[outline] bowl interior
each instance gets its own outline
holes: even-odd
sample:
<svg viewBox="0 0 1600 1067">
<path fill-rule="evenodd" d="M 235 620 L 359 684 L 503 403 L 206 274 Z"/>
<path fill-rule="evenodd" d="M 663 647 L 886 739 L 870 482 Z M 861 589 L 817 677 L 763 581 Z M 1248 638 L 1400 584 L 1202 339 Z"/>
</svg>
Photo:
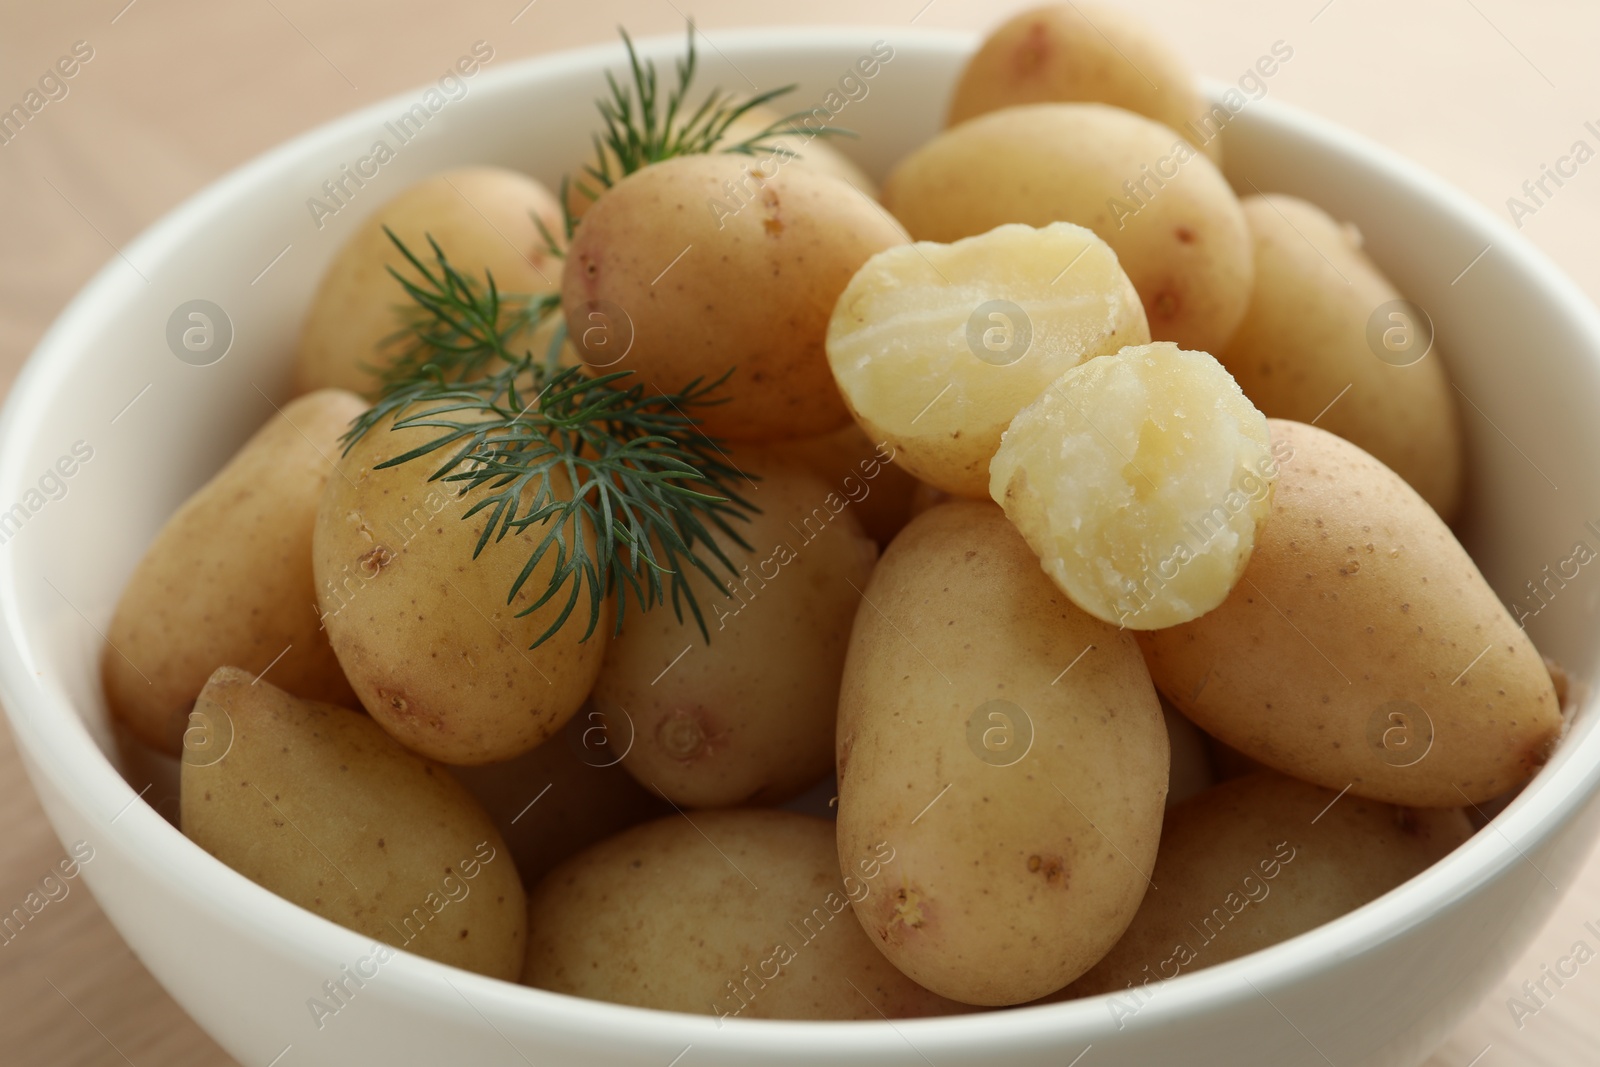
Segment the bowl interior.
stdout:
<svg viewBox="0 0 1600 1067">
<path fill-rule="evenodd" d="M 587 151 L 602 68 L 620 66 L 620 49 L 608 46 L 518 64 L 492 63 L 435 113 L 420 134 L 400 145 L 388 125 L 424 97 L 422 88 L 305 135 L 206 190 L 113 259 L 50 331 L 12 392 L 0 430 L 0 693 L 31 766 L 69 791 L 109 811 L 170 770 L 118 746 L 97 682 L 105 627 L 129 572 L 163 521 L 286 397 L 288 361 L 309 296 L 333 253 L 362 217 L 412 181 L 455 164 L 495 163 L 525 170 L 553 186 Z M 1580 543 L 1600 556 L 1600 419 L 1600 323 L 1588 301 L 1513 233 L 1443 184 L 1357 138 L 1269 101 L 1253 101 L 1235 116 L 1227 131 L 1228 174 L 1240 191 L 1283 191 L 1303 196 L 1358 224 L 1375 259 L 1437 325 L 1437 348 L 1461 399 L 1470 459 L 1470 504 L 1459 532 L 1502 599 L 1521 608 L 1535 642 L 1582 681 L 1596 676 L 1600 567 L 1576 565 Z M 831 106 L 860 139 L 837 142 L 876 176 L 936 131 L 969 38 L 934 32 L 862 30 L 727 33 L 702 52 L 704 85 L 797 84 L 792 107 Z M 1512 842 L 1587 795 L 1600 756 L 1587 707 L 1560 754 L 1503 819 Z M 231 325 L 232 342 L 222 359 L 201 366 L 176 357 L 167 335 L 174 310 L 194 299 L 218 305 Z M 312 199 L 330 203 L 322 184 L 370 152 L 378 139 L 390 142 L 394 158 L 330 213 L 312 211 Z M 1503 856 L 1505 846 L 1482 835 L 1443 865 L 1466 876 Z M 870 81 L 840 82 L 884 38 L 895 54 Z M 145 844 L 156 863 L 188 844 L 153 836 Z M 644 42 L 643 51 L 671 62 L 681 38 Z M 150 797 L 163 805 L 170 781 Z"/>
</svg>

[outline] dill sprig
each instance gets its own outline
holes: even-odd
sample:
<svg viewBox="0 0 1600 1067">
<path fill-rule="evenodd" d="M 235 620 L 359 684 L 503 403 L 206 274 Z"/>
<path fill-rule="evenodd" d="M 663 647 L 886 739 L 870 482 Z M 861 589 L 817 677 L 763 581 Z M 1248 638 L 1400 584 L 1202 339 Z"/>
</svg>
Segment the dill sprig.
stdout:
<svg viewBox="0 0 1600 1067">
<path fill-rule="evenodd" d="M 437 310 L 419 303 L 405 309 L 405 324 L 388 344 L 387 350 L 396 353 L 385 365 L 376 369 L 380 383 L 387 384 L 415 378 L 426 366 L 448 367 L 455 378 L 472 378 L 497 356 L 494 350 L 480 343 L 474 336 L 462 333 L 457 323 Z M 484 297 L 493 304 L 501 344 L 509 349 L 560 307 L 560 292 L 533 294 L 506 294 L 490 289 Z M 551 340 L 558 346 L 566 335 L 562 332 Z"/>
<path fill-rule="evenodd" d="M 714 87 L 697 108 L 689 110 L 685 102 L 697 70 L 696 31 L 692 20 L 688 21 L 686 56 L 676 61 L 676 85 L 662 97 L 655 61 L 641 61 L 627 30 L 618 27 L 629 58 L 631 85 L 623 85 L 608 71 L 605 77 L 611 94 L 596 101 L 606 129 L 593 135 L 595 161 L 582 167 L 582 179 L 563 178 L 560 195 L 566 239 L 571 240 L 579 220 L 572 211 L 570 195 L 574 190 L 591 203 L 624 177 L 652 163 L 675 157 L 718 152 L 751 155 L 782 154 L 786 160 L 800 155 L 773 139 L 783 134 L 814 136 L 855 136 L 851 130 L 825 125 L 814 128 L 799 125 L 811 112 L 799 111 L 779 117 L 748 137 L 722 144 L 732 125 L 751 111 L 795 91 L 793 84 L 743 97 Z M 560 246 L 536 218 L 552 254 L 562 255 Z"/>
<path fill-rule="evenodd" d="M 532 528 L 543 530 L 506 595 L 512 604 L 542 562 L 555 553 L 551 582 L 517 617 L 558 602 L 560 614 L 530 647 L 537 647 L 561 629 L 581 603 L 588 606 L 585 640 L 595 632 L 605 598 L 615 598 L 618 630 L 630 597 L 643 610 L 670 601 L 680 620 L 686 606 L 708 641 L 709 632 L 687 575 L 695 569 L 722 588 L 719 567 L 736 576 L 736 567 L 712 537 L 713 528 L 748 549 L 733 524 L 757 509 L 729 487 L 741 474 L 691 416 L 695 409 L 723 401 L 711 396 L 724 381 L 694 381 L 676 394 L 651 393 L 626 370 L 597 376 L 513 349 L 510 339 L 528 326 L 531 309 L 555 310 L 543 297 L 515 301 L 500 294 L 491 275 L 480 285 L 457 270 L 430 236 L 433 260 L 425 263 L 391 232 L 389 236 L 421 280 L 390 270 L 419 309 L 411 361 L 389 373 L 377 404 L 360 416 L 344 437 L 345 450 L 382 425 L 438 431 L 424 443 L 378 465 L 379 470 L 433 457 L 439 464 L 429 476 L 471 502 L 461 520 L 487 515 L 473 558 L 490 544 Z"/>
<path fill-rule="evenodd" d="M 383 393 L 393 386 L 420 378 L 443 376 L 454 380 L 471 379 L 497 360 L 509 360 L 512 344 L 561 307 L 559 290 L 532 295 L 501 293 L 488 270 L 482 285 L 451 267 L 437 243 L 429 236 L 437 267 L 430 267 L 407 247 L 388 226 L 383 227 L 387 236 L 423 280 L 420 285 L 396 270 L 389 270 L 404 290 L 411 303 L 401 306 L 406 325 L 388 340 L 399 353 L 378 371 Z M 558 330 L 552 338 L 546 363 L 554 363 L 566 334 Z"/>
</svg>

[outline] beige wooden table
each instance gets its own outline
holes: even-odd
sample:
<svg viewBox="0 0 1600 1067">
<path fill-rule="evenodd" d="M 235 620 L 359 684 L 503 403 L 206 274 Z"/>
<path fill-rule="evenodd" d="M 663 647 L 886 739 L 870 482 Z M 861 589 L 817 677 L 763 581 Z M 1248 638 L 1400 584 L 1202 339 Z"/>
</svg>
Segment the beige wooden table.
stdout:
<svg viewBox="0 0 1600 1067">
<path fill-rule="evenodd" d="M 981 29 L 1022 4 L 1014 0 L 812 0 L 739 3 L 731 0 L 348 0 L 334 5 L 320 0 L 0 0 L 0 106 L 9 107 L 79 40 L 94 54 L 19 137 L 0 147 L 0 389 L 4 389 L 50 320 L 102 262 L 167 210 L 232 167 L 314 124 L 432 78 L 467 42 L 486 38 L 506 60 L 608 39 L 620 22 L 638 35 L 681 30 L 683 12 L 707 26 L 854 21 Z M 1296 52 L 1270 84 L 1272 97 L 1303 105 L 1374 137 L 1444 175 L 1496 210 L 1581 137 L 1600 147 L 1583 122 L 1600 120 L 1600 70 L 1591 53 L 1600 36 L 1600 4 L 1583 0 L 1126 0 L 1166 29 L 1201 71 L 1231 81 L 1279 38 Z M 22 1067 L 118 1064 L 211 1066 L 232 1063 L 182 1012 L 135 959 L 80 884 L 0 953 L 0 1063 Z M 1600 917 L 1600 863 L 1597 856 L 1528 956 L 1429 1063 L 1429 1067 L 1576 1066 L 1600 1062 L 1600 972 L 1584 971 L 1519 1030 L 1505 1003 L 1521 983 L 1566 954 L 1585 920 Z M 0 733 L 0 906 L 18 902 L 63 854 L 23 777 L 8 733 Z M 1600 296 L 1600 174 L 1599 161 L 1580 171 L 1525 223 L 1524 233 L 1561 263 L 1592 296 Z"/>
</svg>

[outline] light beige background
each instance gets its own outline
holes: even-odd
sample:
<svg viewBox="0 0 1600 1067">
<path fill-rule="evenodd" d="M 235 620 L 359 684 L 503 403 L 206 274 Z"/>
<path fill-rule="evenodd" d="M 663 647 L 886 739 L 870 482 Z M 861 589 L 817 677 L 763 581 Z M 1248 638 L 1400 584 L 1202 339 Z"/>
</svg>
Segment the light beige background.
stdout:
<svg viewBox="0 0 1600 1067">
<path fill-rule="evenodd" d="M 8 386 L 23 358 L 67 300 L 116 249 L 196 190 L 277 142 L 341 113 L 429 80 L 474 39 L 491 40 L 503 61 L 609 39 L 620 22 L 637 35 L 680 31 L 686 13 L 707 27 L 844 21 L 982 29 L 1025 5 L 1014 0 L 813 0 L 757 3 L 732 0 L 553 0 L 343 0 L 133 0 L 0 0 L 0 105 L 9 106 L 75 41 L 89 41 L 96 55 L 15 142 L 0 147 L 0 390 Z M 1231 81 L 1280 37 L 1296 55 L 1269 84 L 1272 97 L 1311 108 L 1421 162 L 1495 209 L 1581 137 L 1600 145 L 1582 124 L 1600 120 L 1600 3 L 1577 0 L 1126 0 L 1168 33 L 1202 72 Z M 224 1065 L 232 1062 L 186 1018 L 134 958 L 79 883 L 0 952 L 0 1060 L 15 1065 Z M 1596 861 L 1505 984 L 1429 1063 L 1429 1067 L 1573 1066 L 1600 1062 L 1600 964 L 1585 969 L 1519 1031 L 1505 999 L 1568 951 L 1588 919 L 1600 919 L 1600 861 Z M 6 733 L 0 731 L 0 911 L 16 904 L 64 853 L 43 820 Z M 1593 295 L 1600 294 L 1600 161 L 1594 161 L 1524 224 L 1524 232 Z"/>
</svg>

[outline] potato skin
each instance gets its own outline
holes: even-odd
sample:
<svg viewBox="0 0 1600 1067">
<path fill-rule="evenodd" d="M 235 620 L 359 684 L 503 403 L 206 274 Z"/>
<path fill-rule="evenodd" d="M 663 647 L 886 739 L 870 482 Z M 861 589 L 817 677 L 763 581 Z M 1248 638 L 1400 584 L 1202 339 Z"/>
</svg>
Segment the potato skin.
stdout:
<svg viewBox="0 0 1600 1067">
<path fill-rule="evenodd" d="M 823 819 L 782 811 L 728 810 L 665 818 L 620 834 L 574 857 L 546 878 L 530 895 L 530 938 L 524 982 L 535 987 L 623 1004 L 728 1017 L 783 1019 L 880 1019 L 952 1014 L 968 1010 L 920 987 L 899 972 L 872 947 L 848 912 L 851 898 L 871 899 L 892 891 L 896 859 L 887 845 L 842 878 L 835 854 L 833 827 Z"/>
<path fill-rule="evenodd" d="M 1313 426 L 1269 419 L 1275 447 L 1287 443 L 1272 509 L 1243 577 L 1223 605 L 1190 623 L 1139 635 L 1153 678 L 1173 703 L 1210 735 L 1268 766 L 1329 788 L 1413 807 L 1453 807 L 1485 801 L 1521 784 L 1542 766 L 1563 727 L 1552 683 L 1539 654 L 1439 517 L 1400 477 L 1351 443 Z"/>
<path fill-rule="evenodd" d="M 1030 104 L 982 115 L 945 131 L 899 163 L 883 186 L 883 202 L 915 239 L 951 242 L 1010 222 L 1038 226 L 1062 220 L 1090 228 L 1112 247 L 1143 302 L 1152 339 L 1174 341 L 1187 350 L 1215 352 L 1225 344 L 1246 311 L 1254 269 L 1249 233 L 1236 197 L 1216 167 L 1170 129 L 1131 112 L 1093 103 Z M 1123 185 L 1126 181 L 1146 189 L 1135 199 Z"/>
<path fill-rule="evenodd" d="M 143 743 L 177 756 L 191 706 L 213 671 L 229 664 L 259 673 L 271 667 L 271 680 L 301 697 L 350 704 L 355 697 L 318 622 L 310 545 L 316 510 L 338 449 L 338 438 L 365 406 L 353 393 L 326 389 L 286 404 L 238 453 L 169 518 L 128 580 L 107 631 L 109 641 L 102 657 L 102 678 L 109 707 Z"/>
<path fill-rule="evenodd" d="M 878 192 L 876 181 L 826 136 L 805 136 L 793 133 L 780 133 L 766 139 L 775 146 L 782 145 L 796 154 L 785 166 L 792 164 L 842 180 L 869 197 L 877 198 Z M 762 106 L 750 110 L 731 123 L 720 143 L 736 142 L 755 136 L 765 129 L 786 119 L 788 113 L 769 106 Z M 813 128 L 804 126 L 807 115 L 799 120 L 804 130 Z M 819 124 L 814 128 L 825 128 Z"/>
<path fill-rule="evenodd" d="M 755 489 L 739 488 L 763 510 L 736 527 L 752 550 L 715 531 L 713 535 L 741 574 L 736 578 L 721 571 L 729 596 L 698 572 L 690 577 L 710 638 L 708 645 L 688 610 L 681 621 L 669 602 L 648 612 L 625 615 L 622 633 L 611 641 L 594 692 L 595 706 L 605 714 L 608 735 L 633 740 L 622 765 L 640 782 L 685 808 L 781 803 L 827 775 L 832 768 L 838 689 L 853 617 L 877 554 L 841 493 L 806 468 L 751 446 L 734 454 L 736 465 L 760 478 Z"/>
<path fill-rule="evenodd" d="M 588 620 L 588 602 L 581 600 L 560 632 L 535 649 L 530 647 L 559 614 L 562 597 L 524 618 L 516 615 L 548 589 L 556 554 L 549 553 L 508 606 L 507 593 L 545 528 L 533 526 L 490 543 L 476 559 L 472 555 L 488 513 L 461 519 L 473 502 L 428 479 L 443 460 L 427 457 L 382 470 L 377 465 L 438 436 L 436 428 L 411 427 L 395 431 L 390 420 L 373 427 L 345 454 L 320 503 L 312 545 L 318 600 L 329 639 L 360 701 L 381 725 L 411 750 L 449 764 L 478 764 L 516 757 L 554 735 L 583 703 L 594 684 L 612 626 L 612 602 L 605 598 L 594 634 L 582 640 Z"/>
<path fill-rule="evenodd" d="M 840 430 L 818 437 L 785 442 L 779 451 L 782 456 L 802 463 L 827 482 L 831 490 L 850 499 L 852 510 L 865 532 L 881 547 L 885 547 L 909 520 L 912 496 L 918 483 L 903 467 L 895 463 L 896 449 L 886 441 L 872 438 L 858 423 L 853 421 Z"/>
<path fill-rule="evenodd" d="M 1168 780 L 1169 744 L 1157 697 L 1131 637 L 1075 608 L 1046 577 L 1026 545 L 993 504 L 959 501 L 935 506 L 912 521 L 890 547 L 874 573 L 855 623 L 840 696 L 838 833 L 841 866 L 849 870 L 885 841 L 896 850 L 894 893 L 874 894 L 854 907 L 872 942 L 907 975 L 941 995 L 982 1006 L 1021 1003 L 1057 990 L 1089 968 L 1109 949 L 1138 909 L 1155 856 Z M 1022 756 L 1006 745 L 1020 745 L 1029 721 L 1033 740 Z"/>
<path fill-rule="evenodd" d="M 788 164 L 770 176 L 746 156 L 720 154 L 673 158 L 633 173 L 599 198 L 585 216 L 567 256 L 562 286 L 564 311 L 581 350 L 582 326 L 600 313 L 609 338 L 614 304 L 631 323 L 631 347 L 620 361 L 599 371 L 633 370 L 654 387 L 675 392 L 697 378 L 709 382 L 733 369 L 719 393 L 735 401 L 698 412 L 708 433 L 736 440 L 767 441 L 820 435 L 842 427 L 849 418 L 826 361 L 823 342 L 834 304 L 853 274 L 872 254 L 906 240 L 903 230 L 874 203 L 840 179 Z"/>
<path fill-rule="evenodd" d="M 525 884 L 531 886 L 572 855 L 620 831 L 671 812 L 671 808 L 632 779 L 619 764 L 617 748 L 599 713 L 586 705 L 557 734 L 526 754 L 509 761 L 479 766 L 451 768 L 451 772 L 485 808 L 505 840 Z"/>
<path fill-rule="evenodd" d="M 1165 698 L 1161 697 L 1162 712 L 1168 734 L 1171 764 L 1166 805 L 1169 810 L 1216 783 L 1218 776 L 1213 763 L 1209 740 L 1206 735 L 1184 717 Z"/>
<path fill-rule="evenodd" d="M 519 172 L 497 167 L 475 166 L 444 172 L 409 186 L 361 223 L 337 253 L 318 286 L 295 355 L 292 382 L 296 394 L 333 386 L 373 398 L 381 381 L 369 367 L 387 365 L 400 351 L 385 343 L 404 323 L 397 310 L 409 304 L 405 293 L 388 271 L 392 266 L 414 280 L 419 277 L 383 231 L 386 225 L 425 263 L 433 263 L 428 235 L 438 242 L 453 266 L 481 284 L 487 269 L 501 292 L 529 294 L 553 291 L 560 282 L 561 263 L 550 251 L 533 218 L 542 219 L 551 235 L 564 233 L 558 202 L 542 184 Z"/>
<path fill-rule="evenodd" d="M 183 833 L 225 864 L 292 903 L 382 943 L 494 977 L 515 981 L 520 972 L 526 933 L 525 893 L 505 844 L 482 808 L 442 767 L 407 752 L 362 712 L 298 699 L 245 671 L 224 667 L 214 674 L 196 702 L 196 720 L 207 732 L 205 744 L 188 747 L 181 774 L 181 820 Z"/>
<path fill-rule="evenodd" d="M 783 165 L 812 170 L 841 179 L 874 199 L 878 193 L 876 184 L 869 175 L 824 137 L 786 132 L 765 139 L 764 143 L 787 148 L 796 155 Z M 748 110 L 732 121 L 718 142 L 719 146 L 746 140 L 785 120 L 786 114 L 763 104 Z M 594 163 L 590 154 L 583 164 L 569 172 L 570 180 L 567 189 L 567 207 L 580 220 L 594 201 L 579 185 L 597 193 L 602 191 L 598 184 L 584 172 L 584 167 Z M 615 152 L 605 145 L 603 151 L 612 175 L 621 173 Z M 759 161 L 768 157 L 759 154 L 752 158 Z M 815 124 L 807 129 L 823 127 Z"/>
<path fill-rule="evenodd" d="M 1018 14 L 990 32 L 964 68 L 951 102 L 947 125 L 954 126 L 973 117 L 1007 107 L 1044 102 L 1099 102 L 1137 113 L 1172 128 L 1221 166 L 1221 131 L 1186 62 L 1151 26 L 1119 7 L 1077 0 L 1073 3 L 1048 4 Z"/>
<path fill-rule="evenodd" d="M 1226 781 L 1171 809 L 1164 828 L 1151 888 L 1131 926 L 1110 953 L 1090 971 L 1050 1001 L 1111 992 L 1211 966 L 1263 949 L 1333 920 L 1373 900 L 1429 867 L 1473 835 L 1472 825 L 1461 810 L 1399 808 L 1381 802 L 1328 790 L 1268 771 Z"/>
<path fill-rule="evenodd" d="M 1359 232 L 1339 224 L 1319 208 L 1295 197 L 1273 195 L 1246 197 L 1241 206 L 1253 237 L 1257 267 L 1248 310 L 1226 348 L 1216 354 L 1247 394 L 1269 417 L 1310 422 L 1353 442 L 1407 480 L 1449 524 L 1456 518 L 1461 502 L 1464 460 L 1458 409 L 1437 350 L 1405 367 L 1380 360 L 1367 341 L 1368 320 L 1378 309 L 1401 295 L 1361 250 Z"/>
</svg>

